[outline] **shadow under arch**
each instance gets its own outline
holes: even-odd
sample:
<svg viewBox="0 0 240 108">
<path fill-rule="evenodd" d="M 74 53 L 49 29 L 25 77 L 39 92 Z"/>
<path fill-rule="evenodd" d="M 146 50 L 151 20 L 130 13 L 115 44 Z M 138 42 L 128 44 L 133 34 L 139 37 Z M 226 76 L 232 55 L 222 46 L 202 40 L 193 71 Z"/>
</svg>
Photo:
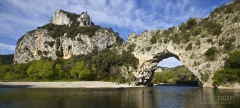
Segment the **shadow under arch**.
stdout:
<svg viewBox="0 0 240 108">
<path fill-rule="evenodd" d="M 196 78 L 199 86 L 202 87 L 202 83 L 199 79 L 197 75 L 194 74 L 194 72 L 192 72 L 189 68 L 190 67 L 185 66 L 180 57 L 175 54 L 170 52 L 171 51 L 166 50 L 162 52 L 157 54 L 153 57 L 154 58 L 145 63 L 143 63 L 141 67 L 140 67 L 142 71 L 141 74 L 144 74 L 145 71 L 145 73 L 149 73 L 151 74 L 146 74 L 145 76 L 140 78 L 140 80 L 141 80 L 139 84 L 142 84 L 146 86 L 153 86 L 152 79 L 154 75 L 155 71 L 157 68 L 157 64 L 163 60 L 170 57 L 173 57 L 182 62 L 182 65 L 188 69 Z"/>
</svg>

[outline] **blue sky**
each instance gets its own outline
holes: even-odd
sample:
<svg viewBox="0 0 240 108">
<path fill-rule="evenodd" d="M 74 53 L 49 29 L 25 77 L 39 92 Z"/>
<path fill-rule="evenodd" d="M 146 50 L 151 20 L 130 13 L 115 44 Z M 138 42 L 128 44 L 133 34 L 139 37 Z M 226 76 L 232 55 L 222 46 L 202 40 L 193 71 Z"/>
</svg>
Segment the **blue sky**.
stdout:
<svg viewBox="0 0 240 108">
<path fill-rule="evenodd" d="M 145 30 L 166 29 L 172 26 L 177 26 L 184 22 L 191 17 L 196 17 L 203 18 L 208 16 L 215 8 L 227 3 L 232 0 L 1 0 L 0 3 L 0 54 L 7 54 L 14 53 L 15 46 L 18 39 L 22 36 L 28 31 L 35 29 L 40 26 L 47 24 L 57 9 L 62 9 L 71 12 L 79 14 L 84 11 L 88 11 L 94 23 L 101 26 L 106 27 L 110 27 L 114 30 L 118 32 L 122 38 L 126 39 L 128 35 L 132 32 L 137 32 L 138 34 Z M 169 64 L 178 64 L 174 62 Z"/>
</svg>

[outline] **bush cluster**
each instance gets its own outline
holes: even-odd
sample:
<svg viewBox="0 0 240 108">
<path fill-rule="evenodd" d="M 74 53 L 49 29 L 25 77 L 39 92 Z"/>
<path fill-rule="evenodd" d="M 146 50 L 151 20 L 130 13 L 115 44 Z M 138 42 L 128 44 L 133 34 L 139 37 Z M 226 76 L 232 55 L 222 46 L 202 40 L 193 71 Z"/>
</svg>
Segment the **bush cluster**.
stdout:
<svg viewBox="0 0 240 108">
<path fill-rule="evenodd" d="M 211 14 L 213 16 L 220 13 L 228 14 L 232 13 L 236 11 L 239 11 L 240 9 L 240 4 L 239 0 L 234 0 L 234 2 L 227 5 L 223 5 L 220 7 L 215 9 Z"/>
<path fill-rule="evenodd" d="M 28 63 L 23 64 L 7 65 L 1 65 L 0 68 L 0 80 L 29 80 L 33 81 L 52 80 L 110 80 L 112 81 L 122 79 L 121 71 L 120 67 L 123 66 L 129 67 L 130 66 L 136 68 L 138 64 L 138 61 L 131 52 L 127 51 L 123 51 L 122 54 L 119 54 L 115 51 L 114 51 L 107 49 L 101 51 L 97 51 L 97 49 L 94 49 L 90 54 L 84 55 L 75 56 L 69 59 L 65 60 L 60 58 L 54 61 L 50 59 L 45 58 L 37 61 L 32 61 Z"/>
<path fill-rule="evenodd" d="M 204 29 L 205 27 L 208 32 L 209 33 L 213 35 L 218 35 L 222 33 L 222 29 L 221 31 L 222 27 L 222 25 L 212 21 L 207 21 L 204 25 Z"/>
<path fill-rule="evenodd" d="M 216 55 L 217 51 L 216 47 L 212 47 L 208 49 L 204 54 L 207 59 L 211 61 L 215 60 Z"/>
<path fill-rule="evenodd" d="M 227 54 L 229 55 L 229 56 L 225 63 L 224 69 L 219 70 L 214 73 L 214 78 L 213 76 L 214 84 L 217 85 L 223 85 L 227 83 L 238 82 L 240 81 L 240 50 L 235 50 Z"/>
<path fill-rule="evenodd" d="M 157 38 L 156 35 L 153 35 L 150 40 L 151 45 L 152 44 L 155 44 L 157 42 Z"/>
<path fill-rule="evenodd" d="M 152 82 L 155 84 L 164 83 L 174 84 L 187 83 L 197 82 L 196 77 L 185 67 L 183 66 L 179 66 L 177 67 L 164 70 L 162 71 L 164 72 L 155 72 L 154 75 Z"/>
<path fill-rule="evenodd" d="M 184 49 L 187 51 L 192 49 L 192 43 L 189 43 L 187 47 Z"/>
<path fill-rule="evenodd" d="M 85 27 L 78 27 L 78 24 L 74 25 L 71 25 L 70 27 L 66 25 L 55 25 L 51 23 L 48 24 L 47 24 L 43 26 L 38 28 L 39 29 L 47 29 L 49 31 L 48 35 L 55 39 L 63 36 L 65 32 L 66 34 L 67 32 L 67 37 L 74 39 L 75 37 L 78 33 L 87 35 L 91 37 L 95 35 L 95 32 L 101 29 L 104 29 L 99 26 Z"/>
<path fill-rule="evenodd" d="M 224 46 L 224 50 L 227 51 L 232 50 L 234 47 L 233 43 L 235 42 L 236 38 L 234 37 L 233 37 L 226 39 L 224 38 L 218 41 L 220 42 L 218 42 L 219 46 L 223 46 L 222 45 Z"/>
</svg>

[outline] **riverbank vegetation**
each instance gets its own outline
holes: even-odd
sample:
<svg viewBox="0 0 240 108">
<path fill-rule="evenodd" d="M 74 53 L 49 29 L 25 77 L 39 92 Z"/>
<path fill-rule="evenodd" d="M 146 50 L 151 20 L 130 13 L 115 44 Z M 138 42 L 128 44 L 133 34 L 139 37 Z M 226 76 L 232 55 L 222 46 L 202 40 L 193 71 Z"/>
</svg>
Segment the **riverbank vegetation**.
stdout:
<svg viewBox="0 0 240 108">
<path fill-rule="evenodd" d="M 223 69 L 219 70 L 214 73 L 214 78 L 213 76 L 214 84 L 217 85 L 224 85 L 228 83 L 232 83 L 239 82 L 240 80 L 240 50 L 234 50 L 230 52 L 229 51 L 228 56 L 229 56 L 225 63 L 225 65 Z"/>
<path fill-rule="evenodd" d="M 97 48 L 90 53 L 86 55 L 83 55 L 75 56 L 69 59 L 65 60 L 66 59 L 59 58 L 56 60 L 52 60 L 48 58 L 44 58 L 40 60 L 33 61 L 23 64 L 18 64 L 0 65 L 0 80 L 5 81 L 41 81 L 64 80 L 81 80 L 94 81 L 98 80 L 113 81 L 125 82 L 128 80 L 124 78 L 123 78 L 120 72 L 121 72 L 121 67 L 126 67 L 130 66 L 136 68 L 138 63 L 138 61 L 130 51 L 123 51 L 122 54 L 118 54 L 117 51 L 106 49 L 101 51 L 97 51 Z"/>
<path fill-rule="evenodd" d="M 157 84 L 163 83 L 167 84 L 182 85 L 186 85 L 197 86 L 197 80 L 196 78 L 186 67 L 182 66 L 178 66 L 178 67 L 166 69 L 161 72 L 155 72 L 154 75 L 152 82 L 152 83 Z"/>
</svg>

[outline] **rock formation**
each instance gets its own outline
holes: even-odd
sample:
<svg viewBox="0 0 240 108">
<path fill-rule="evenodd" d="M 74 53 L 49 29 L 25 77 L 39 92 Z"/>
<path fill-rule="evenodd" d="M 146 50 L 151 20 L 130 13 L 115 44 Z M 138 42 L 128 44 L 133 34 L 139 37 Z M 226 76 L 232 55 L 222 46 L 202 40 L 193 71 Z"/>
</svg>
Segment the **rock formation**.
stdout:
<svg viewBox="0 0 240 108">
<path fill-rule="evenodd" d="M 226 6 L 223 6 L 217 9 L 208 17 L 203 19 L 195 18 L 190 18 L 187 22 L 183 24 L 178 27 L 173 27 L 166 30 L 162 30 L 146 31 L 139 35 L 135 33 L 130 34 L 127 40 L 125 46 L 125 50 L 130 46 L 134 46 L 133 54 L 139 59 L 138 69 L 133 72 L 137 79 L 136 83 L 147 85 L 151 85 L 151 80 L 154 74 L 155 68 L 159 62 L 166 58 L 170 57 L 174 57 L 181 61 L 185 67 L 187 67 L 199 80 L 200 86 L 205 87 L 214 87 L 212 79 L 214 72 L 219 69 L 223 68 L 225 60 L 227 59 L 227 52 L 236 49 L 240 49 L 240 11 L 233 7 L 240 4 L 230 3 Z M 231 5 L 233 9 L 230 11 L 226 11 Z M 209 54 L 207 53 L 212 52 Z"/>
<path fill-rule="evenodd" d="M 101 50 L 109 47 L 116 43 L 116 39 L 118 38 L 114 33 L 114 32 L 108 29 L 102 28 L 98 26 L 95 26 L 91 20 L 90 16 L 85 12 L 80 15 L 63 11 L 64 10 L 57 10 L 54 15 L 49 24 L 44 25 L 44 26 L 37 29 L 29 32 L 19 39 L 16 48 L 16 52 L 14 56 L 14 62 L 19 63 L 25 63 L 34 60 L 38 60 L 44 57 L 48 57 L 54 60 L 59 57 L 63 57 L 64 59 L 68 59 L 73 55 L 77 55 L 86 54 L 96 48 L 99 50 Z"/>
<path fill-rule="evenodd" d="M 120 52 L 123 50 L 129 50 L 130 46 L 135 57 L 139 60 L 139 64 L 136 70 L 130 68 L 127 70 L 131 72 L 137 77 L 135 83 L 150 86 L 152 77 L 153 77 L 157 64 L 162 60 L 169 57 L 174 57 L 181 61 L 185 67 L 187 67 L 199 80 L 201 87 L 214 87 L 212 79 L 214 71 L 222 68 L 227 57 L 227 52 L 231 51 L 231 50 L 240 48 L 240 14 L 239 7 L 239 3 L 230 3 L 226 6 L 223 6 L 215 10 L 209 17 L 202 19 L 196 18 L 192 18 L 178 27 L 174 27 L 164 30 L 145 31 L 139 35 L 135 33 L 130 34 L 125 44 L 117 48 Z M 53 59 L 60 57 L 67 59 L 74 55 L 86 54 L 90 52 L 95 48 L 101 50 L 113 46 L 116 42 L 118 37 L 112 30 L 99 27 L 94 25 L 86 11 L 79 15 L 59 10 L 57 10 L 50 23 L 45 25 L 27 33 L 18 41 L 14 58 L 14 63 L 23 63 L 34 60 L 38 60 L 44 57 L 47 57 Z M 126 72 L 126 69 L 122 70 Z"/>
</svg>

